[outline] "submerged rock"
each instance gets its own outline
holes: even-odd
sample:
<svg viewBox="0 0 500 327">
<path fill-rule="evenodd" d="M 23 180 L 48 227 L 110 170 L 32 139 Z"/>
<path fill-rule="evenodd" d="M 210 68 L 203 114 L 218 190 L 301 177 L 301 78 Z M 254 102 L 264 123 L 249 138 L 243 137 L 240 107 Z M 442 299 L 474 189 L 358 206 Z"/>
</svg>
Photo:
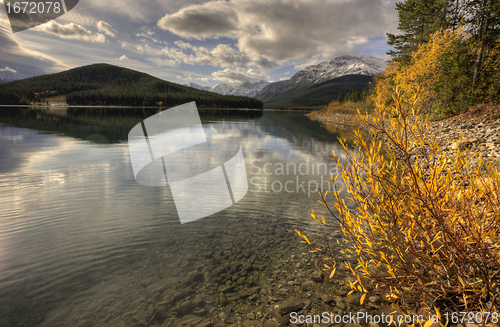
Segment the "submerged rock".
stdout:
<svg viewBox="0 0 500 327">
<path fill-rule="evenodd" d="M 186 284 L 189 285 L 193 284 L 193 283 L 198 281 L 203 280 L 204 276 L 200 271 L 194 271 L 190 273 L 189 273 L 186 279 Z"/>
<path fill-rule="evenodd" d="M 294 297 L 286 299 L 279 304 L 279 310 L 280 314 L 287 314 L 291 312 L 295 312 L 301 310 L 304 305 L 303 301 L 297 298 Z"/>
<path fill-rule="evenodd" d="M 173 310 L 175 312 L 179 315 L 185 315 L 191 311 L 192 305 L 191 301 L 187 301 L 175 307 Z"/>
</svg>

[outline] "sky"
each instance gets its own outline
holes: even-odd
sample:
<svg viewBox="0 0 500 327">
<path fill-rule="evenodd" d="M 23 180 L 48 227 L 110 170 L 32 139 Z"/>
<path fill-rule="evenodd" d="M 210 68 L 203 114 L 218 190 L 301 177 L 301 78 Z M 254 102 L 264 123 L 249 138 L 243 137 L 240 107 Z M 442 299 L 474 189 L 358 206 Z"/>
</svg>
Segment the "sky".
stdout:
<svg viewBox="0 0 500 327">
<path fill-rule="evenodd" d="M 390 49 L 386 42 L 386 32 L 397 33 L 398 18 L 395 8 L 396 0 L 199 0 L 154 0 L 140 1 L 118 0 L 80 0 L 76 7 L 66 14 L 40 26 L 15 33 L 11 30 L 4 3 L 0 0 L 0 70 L 14 71 L 27 77 L 57 72 L 94 63 L 106 63 L 141 71 L 171 82 L 182 84 L 191 82 L 205 86 L 212 86 L 219 83 L 267 80 L 276 81 L 286 79 L 307 66 L 330 60 L 342 55 L 368 55 L 388 59 L 386 52 Z"/>
</svg>

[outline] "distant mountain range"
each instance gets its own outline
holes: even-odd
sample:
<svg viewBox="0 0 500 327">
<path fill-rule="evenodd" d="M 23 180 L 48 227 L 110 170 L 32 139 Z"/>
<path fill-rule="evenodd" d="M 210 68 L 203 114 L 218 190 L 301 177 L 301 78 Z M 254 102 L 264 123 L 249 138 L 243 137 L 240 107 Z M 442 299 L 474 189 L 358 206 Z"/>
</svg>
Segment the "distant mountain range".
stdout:
<svg viewBox="0 0 500 327">
<path fill-rule="evenodd" d="M 314 84 L 295 90 L 286 93 L 270 100 L 264 102 L 264 108 L 271 109 L 302 109 L 315 110 L 320 109 L 329 103 L 337 99 L 339 94 L 347 95 L 351 92 L 362 92 L 369 89 L 374 76 L 360 75 L 346 75 L 319 83 Z"/>
<path fill-rule="evenodd" d="M 0 69 L 0 84 L 7 83 L 13 81 L 23 79 L 27 77 L 24 75 L 12 69 L 6 68 L 4 69 Z"/>
<path fill-rule="evenodd" d="M 284 96 L 289 95 L 294 92 L 345 76 L 354 75 L 374 76 L 381 74 L 384 70 L 387 62 L 383 59 L 363 55 L 359 57 L 345 56 L 336 58 L 330 61 L 326 61 L 316 65 L 311 65 L 300 71 L 287 80 L 271 83 L 260 91 L 255 97 L 265 102 L 275 101 Z"/>
<path fill-rule="evenodd" d="M 212 87 L 207 86 L 203 86 L 193 83 L 186 84 L 184 85 L 201 90 L 213 92 L 224 95 L 232 95 L 254 97 L 265 87 L 271 83 L 262 79 L 261 81 L 257 82 L 240 82 L 224 83 L 220 83 Z"/>
<path fill-rule="evenodd" d="M 351 91 L 362 91 L 368 88 L 373 76 L 382 74 L 386 66 L 386 60 L 365 55 L 357 57 L 346 55 L 314 65 L 309 66 L 293 75 L 290 79 L 271 83 L 263 80 L 256 83 L 248 82 L 240 83 L 236 82 L 230 83 L 220 83 L 212 87 L 190 83 L 185 85 L 201 90 L 213 92 L 225 95 L 239 95 L 253 97 L 263 101 L 266 108 L 301 108 L 322 106 L 336 99 L 339 93 L 346 94 Z"/>
<path fill-rule="evenodd" d="M 228 83 L 220 83 L 212 87 L 204 87 L 194 83 L 183 86 L 158 79 L 146 74 L 111 65 L 97 64 L 77 68 L 64 72 L 30 78 L 25 81 L 15 81 L 25 77 L 14 70 L 7 67 L 0 70 L 0 102 L 4 104 L 26 104 L 43 101 L 50 97 L 64 95 L 69 104 L 97 105 L 137 105 L 154 106 L 162 103 L 165 107 L 195 100 L 202 107 L 262 108 L 262 101 L 265 108 L 304 109 L 313 109 L 323 106 L 336 99 L 339 93 L 346 94 L 353 91 L 360 92 L 368 88 L 373 76 L 381 74 L 385 68 L 386 60 L 368 56 L 343 56 L 315 65 L 309 66 L 299 71 L 288 80 L 270 83 L 264 80 L 258 82 Z"/>
</svg>

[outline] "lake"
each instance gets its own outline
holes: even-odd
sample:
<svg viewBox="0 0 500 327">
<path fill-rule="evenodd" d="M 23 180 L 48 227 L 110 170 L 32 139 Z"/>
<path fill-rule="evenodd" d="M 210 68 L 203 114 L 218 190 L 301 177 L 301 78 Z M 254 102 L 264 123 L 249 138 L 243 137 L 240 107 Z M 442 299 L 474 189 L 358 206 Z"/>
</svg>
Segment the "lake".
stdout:
<svg viewBox="0 0 500 327">
<path fill-rule="evenodd" d="M 198 153 L 186 165 L 208 165 L 211 169 L 227 162 L 241 147 L 246 169 L 248 191 L 241 200 L 223 210 L 192 222 L 181 224 L 173 193 L 169 186 L 150 187 L 139 184 L 135 178 L 129 153 L 128 134 L 132 128 L 159 111 L 153 109 L 55 108 L 0 108 L 0 308 L 0 326 L 160 326 L 169 316 L 192 317 L 183 325 L 210 326 L 210 322 L 224 321 L 228 325 L 241 323 L 250 314 L 238 311 L 244 304 L 262 308 L 253 316 L 256 321 L 265 320 L 264 308 L 293 292 L 293 279 L 310 273 L 312 267 L 304 246 L 293 229 L 315 233 L 317 226 L 309 215 L 312 209 L 322 213 L 315 188 L 332 188 L 328 177 L 335 167 L 331 151 L 341 152 L 336 139 L 342 135 L 308 119 L 303 113 L 291 112 L 220 110 L 199 110 L 204 132 L 212 153 L 212 161 L 203 159 L 206 154 Z M 198 184 L 190 204 L 194 208 L 206 198 L 218 196 L 219 189 L 207 182 Z M 175 165 L 183 166 L 181 158 Z"/>
</svg>

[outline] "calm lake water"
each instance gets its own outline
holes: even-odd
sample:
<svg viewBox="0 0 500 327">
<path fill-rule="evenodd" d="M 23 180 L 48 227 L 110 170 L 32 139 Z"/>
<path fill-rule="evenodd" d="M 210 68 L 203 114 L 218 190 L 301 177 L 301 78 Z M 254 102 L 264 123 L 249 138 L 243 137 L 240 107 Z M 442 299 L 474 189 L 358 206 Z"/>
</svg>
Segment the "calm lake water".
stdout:
<svg viewBox="0 0 500 327">
<path fill-rule="evenodd" d="M 19 108 L 0 108 L 0 326 L 130 326 L 132 321 L 140 321 L 133 306 L 139 307 L 151 298 L 160 301 L 172 291 L 188 287 L 182 283 L 192 271 L 201 271 L 216 284 L 225 281 L 223 276 L 203 268 L 233 265 L 235 261 L 266 259 L 273 266 L 271 253 L 278 253 L 280 258 L 304 250 L 293 228 L 312 231 L 315 227 L 310 216 L 311 210 L 322 211 L 315 190 L 318 184 L 328 187 L 330 169 L 334 169 L 331 150 L 341 151 L 336 141 L 340 135 L 296 112 L 225 111 L 199 110 L 208 142 L 229 158 L 241 147 L 245 160 L 249 191 L 239 202 L 220 212 L 187 224 L 180 224 L 170 187 L 149 187 L 138 184 L 134 177 L 128 147 L 128 134 L 131 128 L 156 112 L 140 109 L 35 109 Z M 211 308 L 208 286 L 198 286 L 207 294 L 205 318 L 209 316 Z M 214 195 L 210 185 L 201 185 L 208 195 Z M 233 271 L 228 266 L 226 275 Z M 212 162 L 212 168 L 221 163 Z"/>
</svg>

